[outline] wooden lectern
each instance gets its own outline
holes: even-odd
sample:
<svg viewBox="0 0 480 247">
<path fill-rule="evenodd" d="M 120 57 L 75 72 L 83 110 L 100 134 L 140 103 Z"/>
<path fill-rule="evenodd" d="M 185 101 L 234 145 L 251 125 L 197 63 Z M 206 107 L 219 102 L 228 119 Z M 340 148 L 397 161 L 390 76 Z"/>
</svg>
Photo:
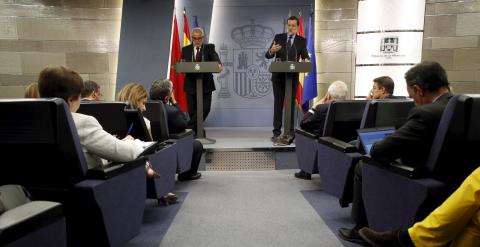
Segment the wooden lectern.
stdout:
<svg viewBox="0 0 480 247">
<path fill-rule="evenodd" d="M 203 77 L 199 74 L 204 73 L 219 73 L 218 62 L 178 62 L 175 68 L 176 72 L 183 73 L 197 73 L 196 86 L 196 90 L 197 122 L 197 130 L 196 128 L 197 139 L 203 144 L 212 144 L 216 141 L 205 137 L 204 127 L 203 112 Z"/>
</svg>

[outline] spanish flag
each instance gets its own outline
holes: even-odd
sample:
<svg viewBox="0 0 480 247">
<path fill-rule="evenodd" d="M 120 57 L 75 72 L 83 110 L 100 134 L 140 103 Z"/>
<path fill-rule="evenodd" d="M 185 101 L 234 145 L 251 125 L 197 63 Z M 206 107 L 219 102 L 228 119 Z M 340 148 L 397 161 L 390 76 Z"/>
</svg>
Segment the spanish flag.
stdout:
<svg viewBox="0 0 480 247">
<path fill-rule="evenodd" d="M 297 106 L 299 106 L 299 108 L 303 110 L 301 106 L 303 102 L 303 93 L 304 87 L 305 73 L 299 73 L 299 83 L 297 84 L 296 93 L 296 98 Z M 299 18 L 298 35 L 302 37 L 306 37 L 305 36 L 303 28 L 303 21 L 302 14 L 303 13 L 299 12 Z"/>
<path fill-rule="evenodd" d="M 183 16 L 184 23 L 183 38 L 183 47 L 187 46 L 191 44 L 191 39 L 190 35 L 188 22 L 186 13 L 186 9 L 184 7 Z"/>
</svg>

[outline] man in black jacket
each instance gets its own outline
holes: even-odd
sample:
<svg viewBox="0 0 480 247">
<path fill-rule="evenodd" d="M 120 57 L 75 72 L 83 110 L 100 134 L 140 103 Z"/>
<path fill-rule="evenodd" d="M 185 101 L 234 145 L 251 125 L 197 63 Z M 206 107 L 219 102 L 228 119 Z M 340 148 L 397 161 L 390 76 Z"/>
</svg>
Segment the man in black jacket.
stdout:
<svg viewBox="0 0 480 247">
<path fill-rule="evenodd" d="M 150 90 L 150 99 L 155 100 L 159 100 L 164 103 L 167 114 L 168 127 L 169 133 L 175 134 L 183 132 L 187 127 L 187 119 L 184 113 L 180 109 L 175 100 L 173 96 L 173 87 L 172 82 L 168 79 L 163 79 L 154 81 Z M 202 156 L 203 146 L 198 140 L 194 140 L 193 145 L 193 152 L 191 165 L 191 169 L 188 171 L 178 175 L 178 179 L 179 181 L 200 179 L 201 175 L 198 171 L 199 164 Z"/>
<path fill-rule="evenodd" d="M 416 105 L 409 113 L 406 123 L 391 135 L 373 145 L 370 152 L 371 157 L 376 160 L 383 162 L 390 162 L 400 158 L 402 163 L 408 164 L 414 166 L 424 166 L 427 160 L 432 143 L 444 110 L 449 100 L 453 96 L 450 92 L 446 71 L 436 62 L 429 62 L 425 61 L 413 67 L 405 74 L 405 78 L 409 95 L 414 101 Z M 347 241 L 358 242 L 363 242 L 363 240 L 358 234 L 358 230 L 368 226 L 362 195 L 362 169 L 363 163 L 359 162 L 355 168 L 352 213 L 352 217 L 356 223 L 353 229 L 339 228 L 339 236 Z"/>
<path fill-rule="evenodd" d="M 331 83 L 325 95 L 316 106 L 310 109 L 304 116 L 300 124 L 301 129 L 305 130 L 318 136 L 322 136 L 326 117 L 330 103 L 333 101 L 345 100 L 347 98 L 348 90 L 348 86 L 344 82 L 340 81 L 336 81 Z M 295 174 L 296 179 L 297 178 L 309 180 L 311 179 L 311 174 L 305 171 L 301 170 Z"/>
<path fill-rule="evenodd" d="M 191 73 L 187 73 L 185 77 L 184 88 L 187 98 L 188 110 L 190 118 L 189 127 L 190 128 L 196 131 L 197 120 L 196 91 L 196 82 L 197 76 L 202 76 L 203 80 L 203 120 L 205 120 L 210 112 L 211 106 L 212 92 L 216 90 L 212 73 L 205 73 L 201 74 Z M 204 44 L 204 32 L 202 28 L 198 27 L 192 29 L 192 44 L 182 48 L 181 60 L 187 62 L 208 62 L 215 61 L 219 63 L 219 70 L 222 69 L 221 61 L 215 49 L 215 44 Z"/>
<path fill-rule="evenodd" d="M 289 32 L 275 35 L 273 42 L 266 54 L 267 59 L 275 58 L 282 61 L 300 61 L 304 58 L 307 62 L 310 58 L 306 46 L 306 39 L 297 35 L 298 21 L 298 17 L 292 16 L 287 19 L 288 31 Z M 272 78 L 271 76 L 274 98 L 274 108 L 273 131 L 272 142 L 277 143 L 279 140 L 281 133 L 283 109 L 283 104 L 285 95 L 286 73 L 272 73 Z M 298 73 L 294 73 L 288 76 L 293 76 L 292 105 L 292 110 L 294 109 L 296 92 L 296 88 L 298 83 Z M 294 113 L 291 114 L 292 130 L 291 130 L 293 134 Z M 291 137 L 285 137 L 282 139 L 291 139 Z"/>
</svg>

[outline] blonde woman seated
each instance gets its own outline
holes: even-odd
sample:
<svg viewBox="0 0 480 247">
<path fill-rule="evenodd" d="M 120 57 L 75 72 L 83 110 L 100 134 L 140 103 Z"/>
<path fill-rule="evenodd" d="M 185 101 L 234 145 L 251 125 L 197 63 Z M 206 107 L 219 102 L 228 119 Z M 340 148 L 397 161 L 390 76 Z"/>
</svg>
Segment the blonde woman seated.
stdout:
<svg viewBox="0 0 480 247">
<path fill-rule="evenodd" d="M 146 111 L 146 103 L 148 99 L 148 92 L 142 84 L 138 83 L 128 83 L 122 88 L 118 94 L 117 99 L 118 101 L 122 101 L 129 102 L 133 108 L 137 109 L 141 112 Z M 172 193 L 168 193 L 164 198 L 168 203 L 176 203 L 177 199 L 176 195 Z M 151 130 L 150 121 L 144 117 L 144 120 L 150 135 L 151 135 Z"/>
<path fill-rule="evenodd" d="M 24 97 L 25 98 L 39 98 L 38 85 L 38 83 L 37 82 L 33 82 L 29 84 L 28 84 L 25 90 Z"/>
<path fill-rule="evenodd" d="M 59 67 L 48 67 L 41 71 L 38 83 L 39 92 L 41 97 L 53 97 L 62 98 L 68 105 L 72 113 L 72 117 L 75 124 L 81 145 L 87 161 L 88 167 L 91 168 L 104 165 L 107 160 L 117 162 L 128 162 L 136 159 L 140 153 L 144 150 L 142 141 L 137 140 L 130 136 L 126 136 L 124 139 L 120 140 L 106 132 L 94 117 L 76 113 L 80 106 L 81 97 L 81 93 L 84 87 L 83 81 L 78 73 L 66 67 L 61 66 Z M 157 174 L 147 164 L 147 176 L 153 177 Z"/>
<path fill-rule="evenodd" d="M 129 102 L 133 108 L 138 110 L 143 113 L 146 109 L 146 103 L 148 99 L 148 92 L 142 84 L 138 83 L 128 83 L 121 89 L 117 96 L 117 100 L 120 101 Z M 151 137 L 151 130 L 150 121 L 144 117 L 145 123 Z"/>
</svg>

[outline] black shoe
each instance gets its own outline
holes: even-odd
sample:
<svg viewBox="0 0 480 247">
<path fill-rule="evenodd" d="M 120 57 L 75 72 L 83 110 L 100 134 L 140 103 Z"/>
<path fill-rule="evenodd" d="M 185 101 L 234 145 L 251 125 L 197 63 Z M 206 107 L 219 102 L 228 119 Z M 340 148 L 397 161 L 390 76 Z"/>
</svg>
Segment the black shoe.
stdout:
<svg viewBox="0 0 480 247">
<path fill-rule="evenodd" d="M 366 244 L 365 240 L 361 237 L 356 229 L 355 229 L 342 228 L 338 229 L 338 234 L 341 239 L 351 242 L 362 244 Z"/>
<path fill-rule="evenodd" d="M 300 172 L 295 173 L 295 177 L 300 179 L 311 180 L 311 174 L 306 172 L 302 170 L 298 171 Z"/>
<path fill-rule="evenodd" d="M 374 231 L 369 228 L 363 227 L 365 228 L 360 229 L 358 233 L 366 242 L 372 246 L 377 247 L 402 247 L 407 245 L 403 245 L 400 241 L 400 230 L 387 231 L 383 232 L 378 232 Z"/>
<path fill-rule="evenodd" d="M 196 180 L 200 178 L 201 178 L 201 173 L 197 172 L 196 174 L 184 174 L 186 175 L 182 174 L 178 175 L 178 178 L 176 178 L 180 181 Z"/>
</svg>

